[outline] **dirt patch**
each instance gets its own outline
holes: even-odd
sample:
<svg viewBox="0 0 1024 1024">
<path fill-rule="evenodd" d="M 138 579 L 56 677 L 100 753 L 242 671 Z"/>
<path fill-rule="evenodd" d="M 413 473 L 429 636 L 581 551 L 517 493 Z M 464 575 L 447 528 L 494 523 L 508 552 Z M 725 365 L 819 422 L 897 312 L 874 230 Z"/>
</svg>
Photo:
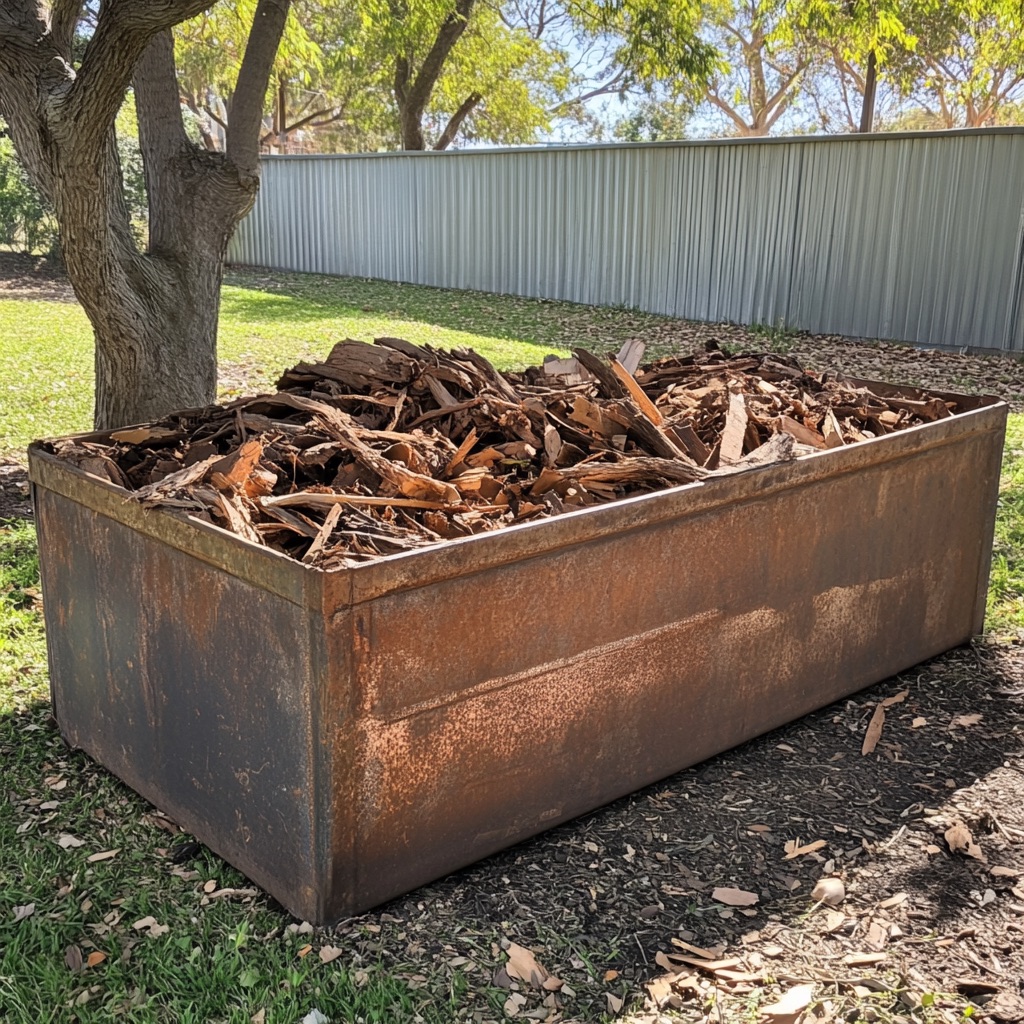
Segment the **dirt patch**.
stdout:
<svg viewBox="0 0 1024 1024">
<path fill-rule="evenodd" d="M 0 455 L 0 521 L 15 519 L 32 519 L 32 509 L 30 497 L 30 487 L 25 467 L 14 460 Z"/>
<path fill-rule="evenodd" d="M 0 251 L 0 299 L 26 299 L 67 302 L 72 303 L 77 301 L 63 268 L 58 261 L 47 258 Z"/>
</svg>

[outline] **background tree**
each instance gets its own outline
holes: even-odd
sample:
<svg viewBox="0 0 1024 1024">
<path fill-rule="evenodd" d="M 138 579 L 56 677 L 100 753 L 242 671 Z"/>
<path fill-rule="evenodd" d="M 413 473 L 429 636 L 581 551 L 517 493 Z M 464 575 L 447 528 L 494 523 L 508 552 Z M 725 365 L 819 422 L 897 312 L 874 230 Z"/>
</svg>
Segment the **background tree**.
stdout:
<svg viewBox="0 0 1024 1024">
<path fill-rule="evenodd" d="M 816 57 L 815 41 L 804 27 L 791 17 L 791 4 L 785 0 L 718 0 L 705 7 L 704 38 L 716 47 L 720 54 L 715 73 L 703 94 L 705 102 L 725 117 L 730 134 L 750 137 L 767 136 L 799 96 L 804 77 Z"/>
<path fill-rule="evenodd" d="M 838 79 L 838 84 L 851 124 L 851 131 L 868 132 L 873 130 L 879 77 L 891 63 L 898 64 L 917 45 L 913 27 L 925 12 L 936 7 L 943 0 L 797 0 L 793 7 L 793 17 L 807 34 L 819 40 L 829 51 Z M 852 96 L 859 96 L 859 116 L 854 127 Z"/>
<path fill-rule="evenodd" d="M 1019 124 L 1019 104 L 1024 92 L 1024 36 L 1022 32 L 1022 9 L 1017 0 L 951 0 L 926 11 L 913 26 L 916 44 L 898 69 L 898 84 L 905 96 L 918 105 L 925 122 L 940 128 L 981 127 L 999 124 L 1004 116 Z"/>
<path fill-rule="evenodd" d="M 0 110 L 22 162 L 36 187 L 51 205 L 60 227 L 62 250 L 69 279 L 93 327 L 96 344 L 96 426 L 107 427 L 157 417 L 174 408 L 206 403 L 214 397 L 216 381 L 216 333 L 224 253 L 234 227 L 254 202 L 258 187 L 258 149 L 265 94 L 289 10 L 289 0 L 257 0 L 226 123 L 226 152 L 213 154 L 190 141 L 183 123 L 170 28 L 212 6 L 211 0 L 103 0 L 79 59 L 72 48 L 82 9 L 81 0 L 8 0 L 0 10 Z M 149 208 L 147 249 L 140 251 L 132 231 L 115 136 L 115 118 L 133 81 Z"/>
<path fill-rule="evenodd" d="M 682 139 L 686 138 L 689 124 L 694 114 L 694 103 L 686 97 L 669 96 L 665 97 L 648 96 L 635 106 L 631 112 L 619 118 L 613 129 L 614 138 L 624 142 L 653 142 Z"/>
</svg>

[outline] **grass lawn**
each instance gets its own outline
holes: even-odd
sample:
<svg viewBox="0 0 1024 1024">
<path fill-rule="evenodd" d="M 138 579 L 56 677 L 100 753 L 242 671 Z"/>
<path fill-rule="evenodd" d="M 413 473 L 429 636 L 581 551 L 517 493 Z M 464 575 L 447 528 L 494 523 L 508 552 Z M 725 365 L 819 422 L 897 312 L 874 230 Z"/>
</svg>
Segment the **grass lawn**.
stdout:
<svg viewBox="0 0 1024 1024">
<path fill-rule="evenodd" d="M 167 853 L 189 838 L 168 834 L 147 804 L 78 753 L 67 750 L 50 723 L 33 526 L 13 521 L 0 526 L 0 757 L 5 800 L 0 805 L 0 1021 L 18 1024 L 77 1021 L 297 1024 L 316 1007 L 334 1022 L 501 1020 L 508 993 L 490 984 L 504 921 L 476 931 L 452 925 L 459 941 L 447 947 L 439 936 L 429 977 L 411 951 L 419 936 L 412 921 L 392 923 L 386 936 L 370 919 L 349 924 L 336 957 L 331 936 L 298 929 L 232 870 L 203 850 L 175 865 Z M 471 346 L 502 367 L 520 366 L 579 343 L 603 348 L 666 321 L 634 312 L 368 282 L 276 275 L 272 280 L 251 272 L 230 276 L 224 290 L 220 344 L 223 394 L 269 385 L 282 368 L 306 355 L 323 354 L 339 339 L 394 335 L 444 346 Z M 91 335 L 84 316 L 75 304 L 15 299 L 0 303 L 0 453 L 20 459 L 30 438 L 88 429 L 91 409 Z M 1008 435 L 989 604 L 989 627 L 999 635 L 1024 629 L 1024 413 L 1016 413 Z M 600 1019 L 603 1011 L 601 959 L 582 949 L 565 952 L 579 965 L 581 1001 L 565 1019 Z M 588 978 L 594 985 L 594 999 L 586 1003 Z"/>
</svg>

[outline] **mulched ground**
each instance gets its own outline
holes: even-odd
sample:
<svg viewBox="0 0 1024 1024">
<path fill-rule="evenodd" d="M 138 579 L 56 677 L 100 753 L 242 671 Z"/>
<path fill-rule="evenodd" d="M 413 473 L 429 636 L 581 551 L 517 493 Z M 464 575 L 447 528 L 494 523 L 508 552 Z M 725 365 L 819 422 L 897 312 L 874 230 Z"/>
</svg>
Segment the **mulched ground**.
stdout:
<svg viewBox="0 0 1024 1024">
<path fill-rule="evenodd" d="M 458 1017 L 482 1022 L 496 1018 L 481 993 L 489 985 L 507 989 L 506 1012 L 522 1019 L 584 1021 L 645 1006 L 627 1019 L 637 1022 L 695 1021 L 817 1021 L 1024 1021 L 1024 641 L 963 647 L 629 797 L 337 927 L 333 934 L 358 952 L 352 969 L 381 962 L 413 984 L 426 984 L 450 965 L 468 973 L 480 990 L 463 993 Z M 1017 409 L 1024 409 L 1024 363 L 831 338 L 786 335 L 776 340 L 804 362 L 859 375 L 1003 396 Z M 710 338 L 732 346 L 765 348 L 765 339 L 736 326 L 679 324 L 652 331 L 653 349 L 694 348 Z M 496 935 L 530 949 L 541 966 L 568 985 L 557 996 L 508 975 Z M 0 466 L 0 516 L 28 516 L 24 476 L 18 466 Z M 32 274 L 9 277 L 0 295 L 59 296 L 60 279 Z M 891 705 L 875 752 L 861 755 L 865 732 L 878 702 L 908 691 Z M 841 879 L 846 897 L 833 908 L 810 895 L 822 877 Z M 711 896 L 715 887 L 732 887 L 758 896 L 753 907 L 729 907 Z M 945 834 L 959 821 L 971 833 L 975 857 L 952 851 Z M 798 1013 L 766 1012 L 786 991 Z M 787 848 L 815 847 L 788 860 Z"/>
<path fill-rule="evenodd" d="M 0 456 L 0 520 L 11 519 L 30 519 L 32 514 L 29 484 L 25 466 L 15 460 Z"/>
</svg>

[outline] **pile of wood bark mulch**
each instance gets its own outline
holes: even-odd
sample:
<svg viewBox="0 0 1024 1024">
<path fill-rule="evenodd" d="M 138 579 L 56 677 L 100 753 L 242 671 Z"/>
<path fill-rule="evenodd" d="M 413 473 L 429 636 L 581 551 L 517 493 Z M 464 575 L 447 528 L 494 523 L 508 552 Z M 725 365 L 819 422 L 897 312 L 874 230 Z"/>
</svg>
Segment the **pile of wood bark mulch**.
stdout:
<svg viewBox="0 0 1024 1024">
<path fill-rule="evenodd" d="M 336 345 L 323 364 L 301 363 L 283 374 L 276 393 L 178 413 L 150 425 L 53 443 L 51 452 L 131 491 L 142 504 L 192 514 L 320 568 L 335 568 L 634 495 L 858 442 L 951 415 L 960 409 L 955 398 L 807 372 L 791 357 L 767 352 L 730 356 L 716 349 L 683 358 L 669 357 L 639 368 L 643 345 L 632 341 L 606 361 L 581 348 L 572 359 L 555 359 L 520 373 L 500 373 L 473 350 L 446 351 L 383 337 L 373 345 L 349 340 Z"/>
</svg>

